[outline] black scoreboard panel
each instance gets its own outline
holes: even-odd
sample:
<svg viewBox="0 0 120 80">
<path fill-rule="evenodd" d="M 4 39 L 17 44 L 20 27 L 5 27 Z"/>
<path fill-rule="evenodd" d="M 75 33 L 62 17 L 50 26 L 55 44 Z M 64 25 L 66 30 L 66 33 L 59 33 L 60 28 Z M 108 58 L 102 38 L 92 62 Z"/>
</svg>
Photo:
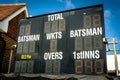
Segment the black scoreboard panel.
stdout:
<svg viewBox="0 0 120 80">
<path fill-rule="evenodd" d="M 45 16 L 44 19 L 44 33 L 43 40 L 44 38 L 43 43 L 43 53 L 48 53 L 52 54 L 52 52 L 58 54 L 62 52 L 62 55 L 58 55 L 58 57 L 60 56 L 64 56 L 65 59 L 66 56 L 64 55 L 67 55 L 66 50 L 66 18 L 67 18 L 69 14 L 70 13 L 66 12 L 64 14 L 63 12 L 64 19 L 60 20 L 50 21 L 48 21 L 48 16 Z M 67 65 L 68 62 L 66 61 L 68 61 L 66 57 L 66 60 L 61 60 L 57 59 L 49 60 L 49 59 L 45 61 L 45 67 L 46 65 L 45 69 L 46 67 L 45 72 L 48 73 L 58 73 L 63 72 L 68 68 L 64 65 Z M 56 35 L 55 36 L 61 37 L 62 34 L 62 38 L 60 39 L 53 39 L 55 38 L 51 39 L 48 39 L 46 38 L 49 33 L 53 33 L 52 34 L 56 33 L 57 32 L 59 33 Z M 61 35 L 59 34 L 62 33 Z M 64 48 L 63 46 L 64 44 Z"/>
<path fill-rule="evenodd" d="M 42 28 L 44 24 L 43 23 L 43 17 L 38 17 L 40 18 L 36 18 L 25 20 L 20 21 L 20 24 L 18 41 L 17 48 L 18 46 L 17 50 L 16 59 L 15 68 L 15 72 L 28 73 L 32 73 L 37 71 L 35 69 L 33 69 L 37 66 L 35 65 L 38 64 L 37 67 L 42 67 L 44 68 L 44 64 L 39 65 L 37 62 L 39 60 L 41 64 L 41 60 L 43 63 L 42 58 L 42 42 L 41 44 L 42 38 L 39 38 L 40 36 L 42 36 L 43 32 L 43 29 Z M 41 70 L 41 68 L 38 71 L 39 72 L 44 72 L 44 70 Z M 29 37 L 31 38 L 29 39 L 32 41 L 27 41 Z M 33 38 L 35 38 L 37 39 L 37 41 L 33 40 Z M 20 40 L 19 41 L 19 36 L 22 39 Z M 36 36 L 35 35 L 36 33 L 38 35 Z M 30 37 L 31 35 L 33 37 Z M 35 28 L 34 26 L 35 24 Z M 35 37 L 38 37 L 38 38 L 37 38 Z"/>
<path fill-rule="evenodd" d="M 105 46 L 102 41 L 102 38 L 105 37 L 104 23 L 103 12 L 103 6 L 101 5 L 98 5 L 94 6 L 78 9 L 71 10 L 50 14 L 28 18 L 20 21 L 20 24 L 17 48 L 16 60 L 15 67 L 15 72 L 28 73 L 39 73 L 58 74 L 64 73 L 69 74 L 105 74 L 106 72 L 106 57 Z"/>
</svg>

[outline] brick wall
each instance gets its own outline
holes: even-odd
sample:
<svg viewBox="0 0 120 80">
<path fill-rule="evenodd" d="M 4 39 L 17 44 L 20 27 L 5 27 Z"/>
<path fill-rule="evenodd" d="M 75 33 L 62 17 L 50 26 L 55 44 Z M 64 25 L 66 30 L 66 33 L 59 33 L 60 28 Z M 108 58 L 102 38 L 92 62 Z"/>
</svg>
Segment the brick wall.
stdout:
<svg viewBox="0 0 120 80">
<path fill-rule="evenodd" d="M 15 17 L 10 21 L 9 20 L 8 33 L 7 34 L 12 38 L 16 40 L 17 40 L 18 30 L 19 23 L 20 19 L 24 19 L 25 17 L 25 12 L 23 10 L 23 12 L 19 14 L 19 15 Z"/>
<path fill-rule="evenodd" d="M 9 60 L 11 50 L 11 46 L 16 44 L 18 32 L 18 27 L 20 19 L 26 18 L 25 17 L 25 12 L 23 12 L 21 13 L 15 17 L 10 21 L 9 20 L 8 32 L 7 33 L 3 33 L 2 36 L 3 40 L 6 42 L 5 53 L 3 57 L 2 71 L 3 73 L 7 73 L 8 70 Z M 12 59 L 11 69 L 11 72 L 15 71 L 14 70 L 14 66 L 15 56 L 16 52 L 15 54 L 16 51 L 14 49 Z"/>
<path fill-rule="evenodd" d="M 12 39 L 8 36 L 6 34 L 2 34 L 2 36 L 6 43 L 5 52 L 4 56 L 3 57 L 2 71 L 3 72 L 5 72 L 6 73 L 8 69 L 9 59 L 11 48 L 12 45 L 16 44 L 16 41 Z M 12 62 L 14 61 L 14 57 L 12 57 Z M 15 55 L 15 53 L 12 54 Z M 12 63 L 12 64 L 13 64 L 14 63 Z"/>
<path fill-rule="evenodd" d="M 2 39 L 1 34 L 0 32 L 0 71 L 1 73 L 2 65 L 3 58 L 5 51 L 4 53 L 5 49 L 5 41 Z"/>
</svg>

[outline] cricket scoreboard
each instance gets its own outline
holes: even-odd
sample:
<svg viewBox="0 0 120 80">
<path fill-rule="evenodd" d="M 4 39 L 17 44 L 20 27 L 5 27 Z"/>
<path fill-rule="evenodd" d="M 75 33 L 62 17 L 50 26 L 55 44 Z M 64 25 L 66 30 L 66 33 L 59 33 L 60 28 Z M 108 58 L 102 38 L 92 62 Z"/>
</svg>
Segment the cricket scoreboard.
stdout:
<svg viewBox="0 0 120 80">
<path fill-rule="evenodd" d="M 102 40 L 105 36 L 104 21 L 103 9 L 103 5 L 96 5 L 94 6 L 93 6 L 82 8 L 64 11 L 48 14 L 32 17 L 25 19 L 21 20 L 19 26 L 19 32 L 18 36 L 17 49 L 15 67 L 15 72 L 26 73 L 38 73 L 59 74 L 63 74 L 61 73 L 70 74 L 105 74 L 106 72 L 106 51 L 105 45 Z"/>
</svg>

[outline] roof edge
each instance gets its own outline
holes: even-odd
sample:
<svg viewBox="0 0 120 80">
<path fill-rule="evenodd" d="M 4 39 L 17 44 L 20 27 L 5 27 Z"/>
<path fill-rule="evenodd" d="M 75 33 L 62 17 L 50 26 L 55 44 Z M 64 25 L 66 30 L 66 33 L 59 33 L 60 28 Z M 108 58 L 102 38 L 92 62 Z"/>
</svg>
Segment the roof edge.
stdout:
<svg viewBox="0 0 120 80">
<path fill-rule="evenodd" d="M 26 3 L 20 3 L 16 4 L 0 4 L 0 5 L 5 6 L 5 5 L 10 6 L 17 6 L 15 5 L 24 6 L 19 9 L 16 11 L 21 10 L 20 9 L 25 7 L 26 9 L 25 8 L 26 17 L 29 17 L 29 16 L 27 5 Z M 1 21 L 5 20 L 6 18 L 10 16 L 10 15 L 6 17 L 5 18 L 0 20 Z M 11 15 L 15 13 L 16 12 L 15 10 L 15 12 L 11 14 Z M 28 15 L 28 16 L 27 16 L 27 15 Z"/>
<path fill-rule="evenodd" d="M 26 19 L 32 18 L 44 16 L 54 14 L 65 12 L 71 11 L 84 9 L 94 7 L 101 7 L 99 6 L 103 7 L 103 4 L 97 4 L 93 5 L 89 5 L 84 7 L 72 9 L 65 10 L 59 11 L 48 13 L 43 14 L 30 17 L 29 17 Z"/>
<path fill-rule="evenodd" d="M 9 4 L 0 4 L 1 5 L 3 6 L 8 5 L 8 6 L 15 5 L 28 5 L 25 3 L 19 3 L 11 4 L 13 3 Z"/>
</svg>

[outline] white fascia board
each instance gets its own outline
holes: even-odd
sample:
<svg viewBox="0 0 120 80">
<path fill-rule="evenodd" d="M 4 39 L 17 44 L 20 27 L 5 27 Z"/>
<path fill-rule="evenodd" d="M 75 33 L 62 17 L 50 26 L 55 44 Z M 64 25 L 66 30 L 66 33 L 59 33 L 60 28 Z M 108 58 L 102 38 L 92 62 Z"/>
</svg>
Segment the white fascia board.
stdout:
<svg viewBox="0 0 120 80">
<path fill-rule="evenodd" d="M 7 30 L 8 26 L 8 22 L 9 21 L 5 20 L 1 22 L 0 23 L 0 29 L 5 32 L 7 32 L 8 28 Z"/>
<path fill-rule="evenodd" d="M 9 21 L 19 14 L 24 11 L 26 12 L 26 17 L 28 17 L 27 9 L 28 8 L 24 7 L 20 9 L 11 15 L 7 18 L 6 19 L 6 20 L 10 20 Z"/>
</svg>

